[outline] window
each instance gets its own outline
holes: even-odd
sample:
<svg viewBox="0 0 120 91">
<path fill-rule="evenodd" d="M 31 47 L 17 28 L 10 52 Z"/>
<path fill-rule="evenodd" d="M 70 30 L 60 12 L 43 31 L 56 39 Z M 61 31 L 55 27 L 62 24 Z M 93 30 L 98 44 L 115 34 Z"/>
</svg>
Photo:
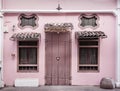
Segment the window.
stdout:
<svg viewBox="0 0 120 91">
<path fill-rule="evenodd" d="M 79 44 L 79 63 L 78 67 L 79 71 L 98 71 L 99 69 L 99 60 L 98 62 L 99 54 L 99 39 L 97 38 L 95 39 L 82 39 L 78 40 Z"/>
<path fill-rule="evenodd" d="M 38 69 L 38 60 L 37 62 L 38 55 L 37 57 L 38 52 L 37 54 L 38 48 L 38 41 L 18 41 L 18 57 L 19 55 L 18 60 L 19 58 L 18 67 L 18 71 L 37 71 Z"/>
<path fill-rule="evenodd" d="M 26 27 L 32 27 L 30 28 L 35 29 L 37 27 L 38 23 L 36 22 L 38 22 L 38 18 L 37 15 L 34 14 L 30 15 L 21 14 L 19 18 L 19 22 L 18 26 L 22 29 L 24 29 Z"/>
<path fill-rule="evenodd" d="M 79 26 L 81 27 L 79 28 L 83 28 L 82 29 L 90 27 L 90 28 L 95 29 L 98 27 L 98 16 L 94 14 L 92 15 L 86 15 L 84 14 L 79 17 L 80 22 Z"/>
</svg>

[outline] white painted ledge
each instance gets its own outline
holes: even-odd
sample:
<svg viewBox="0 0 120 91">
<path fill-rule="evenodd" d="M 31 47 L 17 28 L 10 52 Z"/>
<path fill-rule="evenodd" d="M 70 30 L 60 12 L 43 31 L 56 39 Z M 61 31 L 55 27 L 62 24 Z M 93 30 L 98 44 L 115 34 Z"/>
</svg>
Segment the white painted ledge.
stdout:
<svg viewBox="0 0 120 91">
<path fill-rule="evenodd" d="M 15 81 L 15 87 L 38 87 L 39 85 L 39 79 L 37 78 L 17 78 Z"/>
<path fill-rule="evenodd" d="M 114 14 L 115 12 L 115 10 L 34 10 L 32 9 L 33 10 L 29 9 L 25 10 L 27 9 L 24 10 L 20 9 L 2 9 L 1 12 L 4 13 L 110 13 Z"/>
<path fill-rule="evenodd" d="M 0 88 L 4 87 L 4 82 L 2 81 L 0 81 Z"/>
<path fill-rule="evenodd" d="M 116 88 L 120 88 L 120 82 L 116 82 L 116 84 L 115 82 Z"/>
</svg>

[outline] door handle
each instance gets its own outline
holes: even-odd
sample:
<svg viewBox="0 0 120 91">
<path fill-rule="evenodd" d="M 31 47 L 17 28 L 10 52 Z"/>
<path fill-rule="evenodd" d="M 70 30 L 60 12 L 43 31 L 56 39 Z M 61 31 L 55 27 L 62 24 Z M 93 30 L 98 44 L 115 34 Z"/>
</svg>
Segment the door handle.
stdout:
<svg viewBox="0 0 120 91">
<path fill-rule="evenodd" d="M 56 57 L 56 60 L 59 61 L 60 59 L 60 57 Z"/>
</svg>

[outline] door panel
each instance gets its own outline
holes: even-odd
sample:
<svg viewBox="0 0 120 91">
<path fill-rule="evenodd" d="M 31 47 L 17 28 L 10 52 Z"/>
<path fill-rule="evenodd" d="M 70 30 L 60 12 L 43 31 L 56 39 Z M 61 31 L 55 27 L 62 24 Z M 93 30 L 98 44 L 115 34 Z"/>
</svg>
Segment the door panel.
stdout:
<svg viewBox="0 0 120 91">
<path fill-rule="evenodd" d="M 71 49 L 70 51 L 71 47 L 70 38 L 70 33 L 58 33 L 60 34 L 54 33 L 46 33 L 46 45 L 45 49 L 46 53 L 46 85 L 69 85 L 70 83 L 70 61 Z"/>
</svg>

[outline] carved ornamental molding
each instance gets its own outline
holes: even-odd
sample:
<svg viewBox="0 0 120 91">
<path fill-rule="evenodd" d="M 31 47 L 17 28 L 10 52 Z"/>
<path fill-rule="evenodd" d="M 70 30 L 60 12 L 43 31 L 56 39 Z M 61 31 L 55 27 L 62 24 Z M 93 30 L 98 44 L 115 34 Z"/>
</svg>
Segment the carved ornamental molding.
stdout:
<svg viewBox="0 0 120 91">
<path fill-rule="evenodd" d="M 34 29 L 38 27 L 38 16 L 35 14 L 21 14 L 18 19 L 19 20 L 18 27 L 22 29 L 29 27 L 30 28 Z"/>
<path fill-rule="evenodd" d="M 95 29 L 99 27 L 99 22 L 98 24 L 99 18 L 96 14 L 82 14 L 81 16 L 80 14 L 79 21 L 79 27 L 82 29 L 88 28 Z"/>
<path fill-rule="evenodd" d="M 75 37 L 78 39 L 91 38 L 107 38 L 107 35 L 102 31 L 78 31 L 75 33 Z"/>
<path fill-rule="evenodd" d="M 48 23 L 44 25 L 45 32 L 58 32 L 56 33 L 63 32 L 70 32 L 73 28 L 73 27 L 72 23 Z"/>
<path fill-rule="evenodd" d="M 32 32 L 21 32 L 19 33 L 14 33 L 10 38 L 10 40 L 14 40 L 12 41 L 17 40 L 35 40 L 40 38 L 40 33 Z"/>
</svg>

